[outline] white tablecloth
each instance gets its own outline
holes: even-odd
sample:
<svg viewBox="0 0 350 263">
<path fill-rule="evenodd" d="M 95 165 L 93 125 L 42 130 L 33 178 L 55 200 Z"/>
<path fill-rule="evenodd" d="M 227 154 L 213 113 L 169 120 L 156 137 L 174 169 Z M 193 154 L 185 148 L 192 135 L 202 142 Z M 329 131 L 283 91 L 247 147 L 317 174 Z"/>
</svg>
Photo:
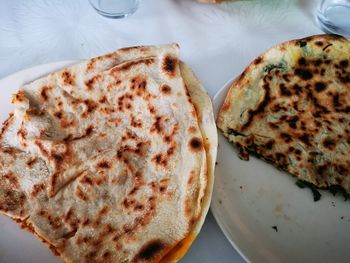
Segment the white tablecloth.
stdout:
<svg viewBox="0 0 350 263">
<path fill-rule="evenodd" d="M 178 42 L 181 47 L 181 58 L 191 66 L 212 97 L 224 83 L 241 72 L 250 61 L 266 49 L 280 42 L 313 34 L 321 33 L 313 19 L 313 14 L 317 0 L 264 0 L 231 2 L 219 5 L 203 5 L 191 0 L 140 0 L 139 10 L 129 18 L 120 20 L 107 19 L 97 14 L 90 6 L 87 0 L 0 0 L 0 78 L 25 68 L 54 61 L 83 59 L 103 54 L 125 46 L 155 44 Z M 245 262 L 231 246 L 222 233 L 210 212 L 201 233 L 182 262 Z M 36 254 L 30 251 L 25 256 L 4 250 L 0 247 L 0 259 L 11 258 L 13 262 L 35 262 Z M 25 251 L 26 248 L 18 236 L 16 247 Z"/>
</svg>

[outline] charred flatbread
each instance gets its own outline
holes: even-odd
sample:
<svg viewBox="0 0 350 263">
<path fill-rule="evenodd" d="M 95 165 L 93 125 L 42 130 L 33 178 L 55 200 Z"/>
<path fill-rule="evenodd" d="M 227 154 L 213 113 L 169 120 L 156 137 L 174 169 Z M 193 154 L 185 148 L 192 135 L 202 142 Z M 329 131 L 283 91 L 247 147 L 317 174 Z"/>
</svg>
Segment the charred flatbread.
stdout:
<svg viewBox="0 0 350 263">
<path fill-rule="evenodd" d="M 243 156 L 249 153 L 253 153 L 295 176 L 316 186 L 322 188 L 333 186 L 340 186 L 350 193 L 350 130 L 349 126 L 350 118 L 350 42 L 345 38 L 335 35 L 315 35 L 307 38 L 285 42 L 270 49 L 253 61 L 233 83 L 229 90 L 217 120 L 218 127 L 229 140 L 240 148 Z"/>
</svg>

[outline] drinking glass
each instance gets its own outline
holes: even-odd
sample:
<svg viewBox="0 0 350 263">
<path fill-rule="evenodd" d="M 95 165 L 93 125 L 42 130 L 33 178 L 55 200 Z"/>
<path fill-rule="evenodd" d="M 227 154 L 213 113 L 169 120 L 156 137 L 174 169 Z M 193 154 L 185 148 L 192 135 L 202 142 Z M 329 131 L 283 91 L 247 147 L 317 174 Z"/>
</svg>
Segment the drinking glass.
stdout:
<svg viewBox="0 0 350 263">
<path fill-rule="evenodd" d="M 89 0 L 90 3 L 95 10 L 100 14 L 106 17 L 111 18 L 123 18 L 128 16 L 132 14 L 137 10 L 139 2 L 139 0 Z"/>
<path fill-rule="evenodd" d="M 329 33 L 339 34 L 344 36 L 350 39 L 350 0 L 322 0 L 316 12 L 316 20 L 321 28 L 324 32 Z"/>
</svg>

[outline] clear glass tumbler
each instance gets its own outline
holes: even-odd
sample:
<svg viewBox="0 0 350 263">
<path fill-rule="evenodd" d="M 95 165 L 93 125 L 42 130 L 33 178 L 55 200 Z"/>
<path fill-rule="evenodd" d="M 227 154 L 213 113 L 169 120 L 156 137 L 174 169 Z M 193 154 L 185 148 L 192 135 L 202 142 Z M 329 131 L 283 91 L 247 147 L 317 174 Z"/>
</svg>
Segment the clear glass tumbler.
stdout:
<svg viewBox="0 0 350 263">
<path fill-rule="evenodd" d="M 100 14 L 106 17 L 111 18 L 123 18 L 128 16 L 132 14 L 137 10 L 139 2 L 139 0 L 89 0 L 90 3 L 95 10 Z"/>
<path fill-rule="evenodd" d="M 320 4 L 316 12 L 316 19 L 320 27 L 324 32 L 328 33 L 332 33 L 342 35 L 350 39 L 350 0 L 321 0 Z"/>
</svg>

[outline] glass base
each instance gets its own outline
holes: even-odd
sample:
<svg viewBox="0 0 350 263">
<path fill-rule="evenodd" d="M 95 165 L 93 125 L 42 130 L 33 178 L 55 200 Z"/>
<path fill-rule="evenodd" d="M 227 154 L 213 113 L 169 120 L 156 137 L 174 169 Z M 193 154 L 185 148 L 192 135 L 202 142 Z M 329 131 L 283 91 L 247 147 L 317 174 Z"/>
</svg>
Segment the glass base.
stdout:
<svg viewBox="0 0 350 263">
<path fill-rule="evenodd" d="M 341 35 L 350 38 L 350 0 L 323 0 L 320 5 L 318 10 L 316 11 L 315 18 L 319 26 L 325 33 L 329 33 Z"/>
<path fill-rule="evenodd" d="M 344 29 L 340 27 L 338 27 L 326 20 L 321 19 L 319 16 L 316 16 L 316 21 L 323 32 L 331 34 L 336 34 L 341 35 L 349 39 L 350 39 L 350 31 Z"/>
<path fill-rule="evenodd" d="M 125 18 L 133 14 L 137 9 L 137 8 L 134 10 L 132 10 L 128 13 L 110 13 L 102 11 L 94 7 L 95 10 L 101 15 L 108 18 L 118 19 Z"/>
<path fill-rule="evenodd" d="M 89 0 L 89 1 L 91 5 L 99 14 L 108 18 L 111 18 L 118 19 L 127 17 L 134 13 L 138 8 L 139 1 L 137 0 Z"/>
</svg>

